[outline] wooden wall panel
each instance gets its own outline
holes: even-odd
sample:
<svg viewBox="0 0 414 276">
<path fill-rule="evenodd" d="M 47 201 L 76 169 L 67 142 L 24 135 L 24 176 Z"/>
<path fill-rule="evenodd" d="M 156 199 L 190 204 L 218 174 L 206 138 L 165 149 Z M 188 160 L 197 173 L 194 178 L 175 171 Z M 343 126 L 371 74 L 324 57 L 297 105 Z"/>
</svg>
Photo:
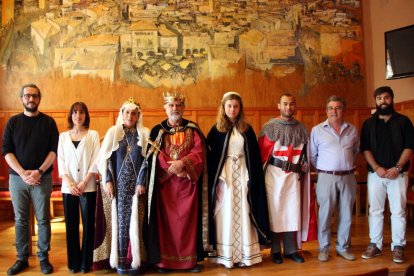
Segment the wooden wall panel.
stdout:
<svg viewBox="0 0 414 276">
<path fill-rule="evenodd" d="M 402 105 L 400 105 L 401 109 L 400 112 L 406 115 L 414 122 L 414 101 L 410 101 L 412 102 L 408 102 Z"/>
<path fill-rule="evenodd" d="M 213 115 L 203 114 L 202 116 L 201 114 L 197 116 L 197 123 L 204 134 L 206 137 L 212 126 L 213 125 L 214 125 L 216 121 L 216 117 Z"/>
<path fill-rule="evenodd" d="M 143 122 L 144 126 L 150 129 L 157 124 L 166 119 L 166 115 L 164 110 L 159 109 L 157 110 L 143 110 Z M 192 113 L 186 111 L 184 115 L 184 116 L 188 117 L 187 116 Z"/>
<path fill-rule="evenodd" d="M 109 127 L 115 124 L 117 113 L 115 117 L 114 111 L 92 111 L 94 112 L 90 112 L 91 121 L 90 122 L 90 129 L 97 130 L 99 134 L 101 141 L 102 141 Z"/>
<path fill-rule="evenodd" d="M 316 120 L 320 123 L 326 120 L 327 118 L 326 112 L 324 109 L 323 112 L 317 112 L 317 114 L 315 114 L 316 118 Z M 350 120 L 350 116 L 348 114 L 346 117 L 346 120 Z"/>
<path fill-rule="evenodd" d="M 259 121 L 259 125 L 255 125 L 254 127 L 255 129 L 256 135 L 260 135 L 259 134 L 263 125 L 269 121 L 271 119 L 279 115 L 279 112 L 276 110 L 266 110 L 262 111 L 258 111 Z"/>
<path fill-rule="evenodd" d="M 318 121 L 314 121 L 316 120 L 315 113 L 318 114 L 318 112 L 314 110 L 304 110 L 300 112 L 298 112 L 298 114 L 297 119 L 304 124 L 307 130 L 308 134 L 310 134 L 312 127 L 318 123 L 320 122 Z"/>
<path fill-rule="evenodd" d="M 54 112 L 45 112 L 45 113 L 54 118 L 59 131 L 59 133 L 67 130 L 68 128 L 67 117 L 67 113 L 65 112 L 61 112 L 58 111 Z"/>
</svg>

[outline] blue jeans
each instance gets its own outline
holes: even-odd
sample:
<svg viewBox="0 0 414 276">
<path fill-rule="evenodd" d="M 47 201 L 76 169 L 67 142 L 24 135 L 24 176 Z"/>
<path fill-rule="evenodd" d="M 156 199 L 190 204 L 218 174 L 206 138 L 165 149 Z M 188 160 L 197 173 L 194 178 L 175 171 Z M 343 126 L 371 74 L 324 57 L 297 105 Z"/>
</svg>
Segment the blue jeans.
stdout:
<svg viewBox="0 0 414 276">
<path fill-rule="evenodd" d="M 25 183 L 20 176 L 11 174 L 9 176 L 9 188 L 11 195 L 15 218 L 15 238 L 16 248 L 18 256 L 18 260 L 27 261 L 29 256 L 29 237 L 30 233 L 29 229 L 30 213 L 30 204 L 32 204 L 37 221 L 38 229 L 38 241 L 37 246 L 38 250 L 37 255 L 40 261 L 44 260 L 48 260 L 48 252 L 50 249 L 51 229 L 50 220 L 50 197 L 52 189 L 52 179 L 50 174 L 42 176 L 41 184 L 37 186 L 31 186 Z"/>
</svg>

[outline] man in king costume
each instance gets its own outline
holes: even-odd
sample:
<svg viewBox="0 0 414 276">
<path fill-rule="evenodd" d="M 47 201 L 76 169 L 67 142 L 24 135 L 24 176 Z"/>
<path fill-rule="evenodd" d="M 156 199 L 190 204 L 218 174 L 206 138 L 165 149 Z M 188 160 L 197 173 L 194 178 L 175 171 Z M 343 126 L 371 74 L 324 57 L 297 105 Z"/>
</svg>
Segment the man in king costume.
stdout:
<svg viewBox="0 0 414 276">
<path fill-rule="evenodd" d="M 207 226 L 208 212 L 207 193 L 206 156 L 205 140 L 201 131 L 195 123 L 182 118 L 185 106 L 185 97 L 179 93 L 164 93 L 164 106 L 168 118 L 156 126 L 151 130 L 149 143 L 151 144 L 147 153 L 148 165 L 148 172 L 147 176 L 148 182 L 148 246 L 149 262 L 155 265 L 159 272 L 166 272 L 170 270 L 186 270 L 192 272 L 201 272 L 201 267 L 196 263 L 203 260 L 205 256 L 204 249 L 208 247 L 208 230 Z"/>
<path fill-rule="evenodd" d="M 314 240 L 317 236 L 316 225 L 316 216 L 314 208 L 314 200 L 311 191 L 310 180 L 306 158 L 306 146 L 308 138 L 305 127 L 293 117 L 295 110 L 295 98 L 290 94 L 285 94 L 280 97 L 278 105 L 280 112 L 280 117 L 272 119 L 264 125 L 258 141 L 261 153 L 262 162 L 265 172 L 265 178 L 271 236 L 271 245 L 272 261 L 277 264 L 283 263 L 280 244 L 283 239 L 284 251 L 284 257 L 303 264 L 304 259 L 298 252 L 298 245 L 302 241 Z"/>
</svg>

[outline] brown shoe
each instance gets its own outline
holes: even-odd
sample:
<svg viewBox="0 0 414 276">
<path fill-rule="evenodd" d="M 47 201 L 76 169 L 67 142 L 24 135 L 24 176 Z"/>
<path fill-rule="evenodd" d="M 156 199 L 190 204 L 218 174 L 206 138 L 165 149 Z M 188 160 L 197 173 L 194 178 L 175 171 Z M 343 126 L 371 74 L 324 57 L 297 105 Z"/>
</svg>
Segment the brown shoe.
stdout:
<svg viewBox="0 0 414 276">
<path fill-rule="evenodd" d="M 403 263 L 405 261 L 404 258 L 404 251 L 402 246 L 394 246 L 393 253 L 393 261 L 396 263 Z"/>
<path fill-rule="evenodd" d="M 337 255 L 340 256 L 345 259 L 349 261 L 354 261 L 356 259 L 354 255 L 349 252 L 349 250 L 345 250 L 343 251 L 337 251 Z"/>
<path fill-rule="evenodd" d="M 361 257 L 364 259 L 370 259 L 381 255 L 382 253 L 382 251 L 376 247 L 377 246 L 373 243 L 370 243 L 367 248 L 367 250 L 363 253 Z"/>
<path fill-rule="evenodd" d="M 329 259 L 329 249 L 327 248 L 323 248 L 319 250 L 318 259 L 321 262 L 327 262 Z"/>
</svg>

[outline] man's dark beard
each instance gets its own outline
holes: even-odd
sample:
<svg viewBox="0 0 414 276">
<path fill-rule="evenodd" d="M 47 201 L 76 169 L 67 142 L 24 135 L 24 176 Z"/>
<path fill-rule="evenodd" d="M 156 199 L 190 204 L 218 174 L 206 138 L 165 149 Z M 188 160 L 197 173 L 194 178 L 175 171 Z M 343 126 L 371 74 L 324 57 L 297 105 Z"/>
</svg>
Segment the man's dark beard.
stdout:
<svg viewBox="0 0 414 276">
<path fill-rule="evenodd" d="M 387 105 L 387 107 L 383 108 L 381 108 L 381 106 L 376 105 L 376 109 L 379 115 L 389 115 L 395 112 L 394 108 L 393 107 L 393 103 L 389 104 L 391 105 Z"/>
<path fill-rule="evenodd" d="M 24 105 L 25 110 L 28 112 L 33 113 L 37 112 L 38 108 L 37 104 L 36 106 L 32 108 L 26 105 Z"/>
</svg>

